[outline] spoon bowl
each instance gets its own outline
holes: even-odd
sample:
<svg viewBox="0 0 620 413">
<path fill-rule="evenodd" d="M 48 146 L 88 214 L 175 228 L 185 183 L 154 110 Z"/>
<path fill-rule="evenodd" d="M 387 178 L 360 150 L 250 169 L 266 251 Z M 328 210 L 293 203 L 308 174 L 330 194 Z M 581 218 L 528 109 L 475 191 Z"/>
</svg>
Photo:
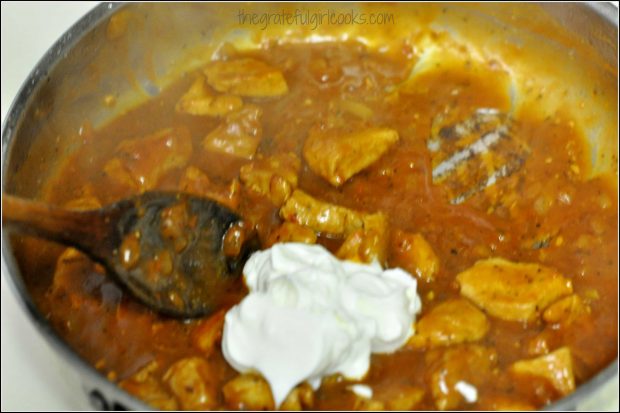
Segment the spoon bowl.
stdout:
<svg viewBox="0 0 620 413">
<path fill-rule="evenodd" d="M 246 258 L 256 247 L 251 233 L 246 230 L 240 217 L 234 212 L 215 201 L 182 193 L 168 192 L 147 192 L 138 196 L 122 200 L 99 209 L 83 211 L 65 209 L 8 195 L 3 195 L 3 222 L 7 227 L 77 248 L 106 267 L 110 276 L 125 287 L 139 300 L 150 308 L 167 315 L 186 318 L 208 315 L 231 299 L 233 290 L 238 290 L 239 276 Z M 228 246 L 232 241 L 237 248 Z"/>
</svg>

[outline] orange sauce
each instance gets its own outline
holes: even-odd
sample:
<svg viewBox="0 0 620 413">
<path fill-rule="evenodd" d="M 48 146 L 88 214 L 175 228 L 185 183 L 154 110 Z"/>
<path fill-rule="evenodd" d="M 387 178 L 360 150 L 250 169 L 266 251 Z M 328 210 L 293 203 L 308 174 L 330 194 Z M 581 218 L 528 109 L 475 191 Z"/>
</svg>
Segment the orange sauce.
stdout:
<svg viewBox="0 0 620 413">
<path fill-rule="evenodd" d="M 460 205 L 451 205 L 445 190 L 431 181 L 431 159 L 426 146 L 434 116 L 448 107 L 463 115 L 485 106 L 507 110 L 507 95 L 484 77 L 489 74 L 469 71 L 466 65 L 459 71 L 439 69 L 421 76 L 401 94 L 390 90 L 407 78 L 411 64 L 405 53 L 388 55 L 371 52 L 356 43 L 308 45 L 274 45 L 251 54 L 283 70 L 291 92 L 277 99 L 254 100 L 262 109 L 263 138 L 257 151 L 266 155 L 292 150 L 299 155 L 309 128 L 332 115 L 349 121 L 350 114 L 331 111 L 329 102 L 343 97 L 364 102 L 372 111 L 371 124 L 396 129 L 401 139 L 388 153 L 338 189 L 331 186 L 302 163 L 298 187 L 321 200 L 368 212 L 382 211 L 389 217 L 390 227 L 423 234 L 439 257 L 441 267 L 433 282 L 419 282 L 424 314 L 446 299 L 460 296 L 454 276 L 477 261 L 494 255 L 521 262 L 537 262 L 555 268 L 572 281 L 575 293 L 588 300 L 592 316 L 557 330 L 540 321 L 528 325 L 490 318 L 490 333 L 479 343 L 494 349 L 498 355 L 498 376 L 478 386 L 479 400 L 473 404 L 462 403 L 458 408 L 489 409 L 497 396 L 539 407 L 561 396 L 539 380 L 524 380 L 511 375 L 506 368 L 517 360 L 533 357 L 529 352 L 536 338 L 544 337 L 553 349 L 568 345 L 572 353 L 577 384 L 586 381 L 617 357 L 618 318 L 617 203 L 615 191 L 603 177 L 585 179 L 588 155 L 581 135 L 564 113 L 545 119 L 533 111 L 516 114 L 513 132 L 532 149 L 522 169 Z M 34 252 L 31 240 L 25 240 L 15 249 L 37 302 L 57 331 L 81 356 L 115 381 L 126 379 L 151 360 L 159 360 L 159 377 L 178 359 L 201 354 L 191 337 L 201 320 L 184 322 L 159 316 L 141 306 L 109 280 L 100 267 L 77 254 L 65 272 L 53 274 L 58 249 L 50 246 Z M 125 139 L 148 135 L 164 128 L 186 127 L 192 135 L 193 151 L 189 163 L 206 171 L 212 181 L 224 184 L 237 177 L 240 167 L 249 161 L 202 151 L 201 141 L 218 123 L 217 119 L 176 113 L 173 107 L 195 77 L 192 72 L 152 100 L 95 132 L 66 162 L 47 190 L 49 202 L 60 204 L 91 194 L 105 204 L 132 195 L 132 191 L 111 181 L 102 171 L 117 145 Z M 429 365 L 426 352 L 406 348 L 393 354 L 373 356 L 370 371 L 364 382 L 373 387 L 376 397 L 388 397 L 394 386 L 414 386 L 426 390 L 418 409 L 435 409 L 429 386 Z M 355 398 L 344 382 L 323 386 L 316 392 L 315 409 L 355 409 Z M 264 223 L 262 231 L 268 233 L 281 222 L 274 207 L 266 199 L 245 192 L 241 208 L 259 215 Z M 221 386 L 237 374 L 223 359 L 219 346 L 209 359 Z M 176 190 L 184 169 L 176 169 L 161 178 L 156 188 Z M 342 241 L 319 237 L 319 241 L 335 252 Z M 532 249 L 533 241 L 550 234 L 545 247 Z"/>
</svg>

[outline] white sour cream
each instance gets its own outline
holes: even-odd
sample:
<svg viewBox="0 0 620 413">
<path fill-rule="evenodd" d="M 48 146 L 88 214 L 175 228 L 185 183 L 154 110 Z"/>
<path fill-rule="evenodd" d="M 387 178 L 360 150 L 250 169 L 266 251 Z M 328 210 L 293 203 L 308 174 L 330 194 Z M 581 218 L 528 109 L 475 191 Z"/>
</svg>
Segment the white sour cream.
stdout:
<svg viewBox="0 0 620 413">
<path fill-rule="evenodd" d="M 368 399 L 372 399 L 373 391 L 371 387 L 367 385 L 361 384 L 354 384 L 356 385 L 351 385 L 349 388 L 353 393 L 362 398 Z"/>
<path fill-rule="evenodd" d="M 245 281 L 250 293 L 226 314 L 222 344 L 224 357 L 238 372 L 257 371 L 269 382 L 275 401 L 278 407 L 293 388 L 306 380 L 316 389 L 324 376 L 339 373 L 350 379 L 360 379 L 368 372 L 371 353 L 390 353 L 402 346 L 412 334 L 415 317 L 421 308 L 416 279 L 402 269 L 383 270 L 378 263 L 368 265 L 339 260 L 322 246 L 293 243 L 283 243 L 253 254 L 244 267 Z"/>
<path fill-rule="evenodd" d="M 458 381 L 454 387 L 463 397 L 468 403 L 475 403 L 478 399 L 478 392 L 476 387 L 467 382 L 463 381 Z"/>
</svg>

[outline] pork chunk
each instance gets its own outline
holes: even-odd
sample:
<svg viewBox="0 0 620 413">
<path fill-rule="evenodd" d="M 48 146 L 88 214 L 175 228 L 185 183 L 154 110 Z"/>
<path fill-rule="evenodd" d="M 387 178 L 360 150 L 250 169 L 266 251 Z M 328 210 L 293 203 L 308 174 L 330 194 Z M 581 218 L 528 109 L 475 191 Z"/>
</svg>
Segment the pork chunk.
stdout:
<svg viewBox="0 0 620 413">
<path fill-rule="evenodd" d="M 260 122 L 262 111 L 258 106 L 248 104 L 238 111 L 228 114 L 223 122 L 219 125 L 206 136 L 203 141 L 203 146 L 205 149 L 213 152 L 222 153 L 246 159 L 252 159 L 262 137 L 262 126 Z"/>
<path fill-rule="evenodd" d="M 87 308 L 94 307 L 98 308 L 102 303 L 91 294 L 84 294 L 83 288 L 84 280 L 89 277 L 89 281 L 93 288 L 100 287 L 102 283 L 106 281 L 105 269 L 100 264 L 96 264 L 80 251 L 69 246 L 60 255 L 57 260 L 52 283 L 48 292 L 52 298 L 63 297 L 62 304 L 67 306 L 72 310 L 78 310 L 83 311 Z M 74 316 L 79 316 L 81 313 L 72 311 L 68 314 L 70 319 Z M 116 285 L 111 284 L 114 291 L 121 295 L 120 290 Z"/>
<path fill-rule="evenodd" d="M 430 374 L 429 379 L 431 391 L 437 410 L 455 410 L 464 403 L 475 403 L 478 398 L 477 389 L 490 381 L 494 381 L 494 370 L 497 364 L 497 355 L 496 350 L 477 345 L 462 345 L 448 348 L 444 351 L 434 350 L 427 354 L 427 362 Z"/>
<path fill-rule="evenodd" d="M 149 405 L 160 410 L 178 410 L 178 405 L 172 394 L 171 396 L 160 381 L 156 379 L 155 372 L 159 369 L 159 365 L 156 361 L 152 361 L 142 368 L 132 376 L 120 382 L 119 387 L 131 394 L 142 400 Z"/>
<path fill-rule="evenodd" d="M 285 411 L 294 411 L 311 410 L 314 404 L 314 390 L 308 383 L 304 382 L 299 385 L 291 391 L 281 405 L 279 409 Z"/>
<path fill-rule="evenodd" d="M 240 182 L 236 179 L 232 180 L 229 185 L 223 185 L 212 182 L 204 172 L 193 166 L 186 167 L 185 174 L 181 177 L 179 184 L 180 189 L 185 192 L 214 200 L 228 207 L 233 210 L 237 210 L 240 202 Z"/>
<path fill-rule="evenodd" d="M 199 357 L 190 357 L 178 361 L 171 366 L 165 374 L 163 379 L 168 385 L 178 400 L 182 409 L 189 410 L 205 410 L 215 408 L 218 404 L 216 384 L 209 364 L 203 359 Z"/>
<path fill-rule="evenodd" d="M 317 239 L 315 232 L 310 228 L 297 224 L 289 222 L 284 222 L 276 229 L 270 233 L 267 244 L 267 248 L 277 243 L 292 242 L 311 244 L 315 244 Z"/>
<path fill-rule="evenodd" d="M 189 89 L 181 98 L 177 103 L 175 110 L 180 113 L 185 113 L 193 115 L 203 115 L 215 117 L 223 116 L 229 113 L 240 109 L 244 105 L 240 97 L 231 95 L 215 95 L 209 90 L 204 76 L 200 76 L 194 82 Z"/>
<path fill-rule="evenodd" d="M 492 258 L 478 261 L 475 265 L 457 275 L 456 279 L 460 285 L 461 294 L 472 301 L 491 315 L 509 321 L 533 321 L 549 304 L 566 295 L 572 293 L 572 283 L 554 269 L 533 263 L 514 263 L 501 258 Z"/>
<path fill-rule="evenodd" d="M 281 71 L 269 65 L 262 61 L 252 58 L 241 58 L 225 61 L 215 61 L 209 64 L 204 70 L 209 84 L 215 89 L 220 92 L 229 93 L 242 96 L 255 97 L 270 97 L 282 95 L 288 93 L 288 86 Z"/>
<path fill-rule="evenodd" d="M 372 127 L 354 131 L 344 131 L 338 128 L 323 130 L 316 128 L 311 129 L 303 148 L 303 155 L 312 171 L 319 175 L 336 187 L 340 186 L 353 176 L 375 162 L 397 142 L 399 138 L 398 134 L 394 129 Z"/>
<path fill-rule="evenodd" d="M 198 326 L 193 330 L 192 335 L 193 342 L 196 347 L 201 350 L 204 356 L 208 358 L 213 352 L 216 346 L 220 342 L 222 334 L 225 318 L 226 310 L 222 309 L 205 319 L 200 320 Z"/>
<path fill-rule="evenodd" d="M 248 188 L 269 198 L 274 205 L 278 206 L 282 205 L 291 194 L 298 184 L 298 175 L 301 165 L 300 160 L 293 153 L 287 153 L 264 157 L 258 155 L 256 160 L 249 164 L 242 166 L 240 170 L 240 180 Z"/>
<path fill-rule="evenodd" d="M 342 259 L 364 263 L 369 263 L 376 261 L 383 265 L 386 263 L 388 227 L 385 215 L 379 213 L 365 216 L 364 219 L 364 229 L 357 230 L 349 234 L 337 252 L 337 256 Z"/>
<path fill-rule="evenodd" d="M 543 313 L 543 318 L 547 323 L 568 325 L 580 318 L 589 315 L 591 311 L 590 307 L 577 295 L 575 294 L 561 299 L 549 306 Z"/>
<path fill-rule="evenodd" d="M 127 169 L 122 161 L 117 157 L 111 159 L 104 165 L 103 172 L 114 184 L 118 185 L 124 189 L 133 192 L 139 192 L 139 185 L 134 178 Z"/>
<path fill-rule="evenodd" d="M 415 274 L 421 279 L 428 282 L 433 281 L 439 269 L 439 259 L 430 245 L 421 234 L 405 232 L 401 230 L 397 230 L 393 232 L 392 241 L 392 255 L 391 260 L 394 265 L 402 268 L 413 274 Z"/>
<path fill-rule="evenodd" d="M 191 135 L 186 128 L 173 128 L 160 131 L 149 136 L 122 141 L 116 148 L 115 157 L 106 164 L 104 171 L 121 183 L 135 188 L 141 192 L 154 189 L 162 176 L 174 169 L 184 167 L 187 163 L 192 153 Z"/>
<path fill-rule="evenodd" d="M 317 232 L 337 237 L 346 236 L 359 229 L 372 228 L 376 228 L 380 219 L 377 214 L 368 214 L 318 200 L 309 195 L 301 190 L 296 189 L 280 209 L 280 216 L 286 221 L 295 223 L 309 227 Z"/>
<path fill-rule="evenodd" d="M 533 359 L 518 361 L 511 366 L 511 372 L 518 375 L 531 375 L 543 378 L 548 381 L 559 394 L 563 396 L 572 392 L 575 388 L 575 381 L 573 371 L 572 360 L 570 351 L 568 347 L 563 347 L 549 354 Z"/>
<path fill-rule="evenodd" d="M 275 404 L 269 384 L 260 376 L 256 374 L 246 373 L 238 376 L 227 383 L 223 386 L 222 391 L 228 408 L 237 410 L 241 409 L 252 410 L 274 410 Z"/>
<path fill-rule="evenodd" d="M 465 299 L 454 299 L 442 303 L 435 307 L 417 322 L 415 335 L 410 339 L 409 343 L 410 347 L 419 348 L 443 346 L 466 342 L 472 342 L 480 340 L 485 336 L 489 329 L 489 324 L 486 315 Z"/>
</svg>

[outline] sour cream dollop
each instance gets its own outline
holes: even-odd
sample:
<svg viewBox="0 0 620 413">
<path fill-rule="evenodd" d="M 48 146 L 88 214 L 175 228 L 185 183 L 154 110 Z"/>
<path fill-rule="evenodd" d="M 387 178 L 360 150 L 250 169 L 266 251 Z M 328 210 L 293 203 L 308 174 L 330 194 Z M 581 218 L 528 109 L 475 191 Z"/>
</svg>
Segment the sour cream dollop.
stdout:
<svg viewBox="0 0 620 413">
<path fill-rule="evenodd" d="M 250 293 L 226 314 L 222 343 L 224 357 L 238 372 L 255 371 L 260 372 L 270 385 L 276 405 L 280 405 L 292 389 L 306 380 L 316 389 L 324 376 L 339 373 L 350 379 L 360 379 L 368 372 L 371 353 L 390 353 L 402 346 L 414 332 L 413 327 L 415 316 L 421 308 L 416 279 L 404 270 L 398 268 L 385 270 L 377 263 L 368 265 L 339 260 L 321 246 L 296 243 L 283 243 L 253 254 L 244 267 L 245 281 Z"/>
</svg>

